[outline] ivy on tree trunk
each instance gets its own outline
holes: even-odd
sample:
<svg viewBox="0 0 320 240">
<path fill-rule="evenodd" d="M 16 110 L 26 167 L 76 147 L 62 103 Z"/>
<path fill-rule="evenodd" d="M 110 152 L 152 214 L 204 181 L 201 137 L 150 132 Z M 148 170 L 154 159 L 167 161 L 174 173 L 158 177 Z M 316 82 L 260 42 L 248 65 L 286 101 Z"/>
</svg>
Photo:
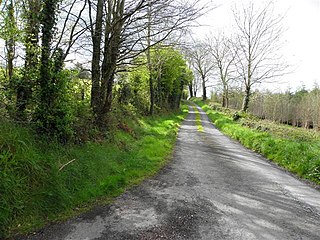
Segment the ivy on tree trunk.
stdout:
<svg viewBox="0 0 320 240">
<path fill-rule="evenodd" d="M 36 113 L 36 117 L 40 126 L 41 131 L 50 135 L 51 136 L 57 136 L 63 140 L 68 135 L 68 122 L 66 118 L 67 112 L 63 105 L 64 86 L 63 80 L 60 75 L 63 68 L 64 52 L 58 48 L 55 52 L 54 56 L 51 56 L 51 43 L 54 36 L 54 27 L 56 22 L 56 18 L 55 16 L 58 3 L 58 0 L 49 0 L 44 2 L 43 6 L 41 22 L 42 37 L 41 56 L 40 68 L 39 87 L 40 85 L 38 108 Z"/>
<path fill-rule="evenodd" d="M 25 29 L 25 40 L 24 44 L 26 50 L 25 65 L 23 73 L 23 79 L 17 87 L 17 98 L 16 103 L 17 115 L 19 119 L 26 119 L 26 113 L 27 105 L 30 101 L 32 97 L 32 89 L 35 85 L 36 80 L 38 77 L 38 56 L 39 46 L 38 46 L 40 27 L 40 18 L 39 14 L 41 7 L 41 3 L 37 0 L 28 0 L 27 3 L 27 8 L 25 12 L 25 22 L 26 20 Z"/>
</svg>

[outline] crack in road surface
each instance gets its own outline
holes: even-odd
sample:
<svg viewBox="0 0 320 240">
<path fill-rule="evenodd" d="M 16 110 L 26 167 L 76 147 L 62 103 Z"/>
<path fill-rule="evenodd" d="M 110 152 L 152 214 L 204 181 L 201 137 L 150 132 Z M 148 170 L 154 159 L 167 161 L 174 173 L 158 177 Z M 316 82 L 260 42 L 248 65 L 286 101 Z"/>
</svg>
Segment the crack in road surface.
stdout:
<svg viewBox="0 0 320 240">
<path fill-rule="evenodd" d="M 79 217 L 60 224 L 53 225 L 32 236 L 23 238 L 36 240 L 41 239 L 59 240 L 124 239 L 267 239 L 320 239 L 320 193 L 316 190 L 299 181 L 270 163 L 259 155 L 246 149 L 239 144 L 220 133 L 209 121 L 207 115 L 198 107 L 204 132 L 199 132 L 196 125 L 195 112 L 189 106 L 189 114 L 180 129 L 172 161 L 156 176 L 131 189 L 118 198 L 112 205 L 99 207 Z"/>
</svg>

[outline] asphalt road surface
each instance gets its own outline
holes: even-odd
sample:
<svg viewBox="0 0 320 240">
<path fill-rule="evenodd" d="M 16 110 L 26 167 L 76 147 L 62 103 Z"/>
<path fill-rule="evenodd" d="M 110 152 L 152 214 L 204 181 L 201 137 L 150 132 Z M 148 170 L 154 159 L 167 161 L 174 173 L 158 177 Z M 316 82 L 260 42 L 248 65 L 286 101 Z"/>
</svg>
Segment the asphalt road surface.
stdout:
<svg viewBox="0 0 320 240">
<path fill-rule="evenodd" d="M 199 132 L 195 124 L 195 114 L 191 107 L 188 117 L 182 124 L 171 163 L 156 176 L 131 189 L 121 196 L 110 206 L 98 207 L 90 212 L 61 224 L 53 225 L 27 238 L 36 240 L 40 239 L 57 240 L 55 239 L 75 240 L 108 239 L 112 240 L 123 239 L 268 239 L 320 239 L 320 192 L 304 184 L 255 153 L 246 149 L 239 144 L 220 133 L 208 120 L 207 116 L 200 110 L 204 132 Z"/>
</svg>

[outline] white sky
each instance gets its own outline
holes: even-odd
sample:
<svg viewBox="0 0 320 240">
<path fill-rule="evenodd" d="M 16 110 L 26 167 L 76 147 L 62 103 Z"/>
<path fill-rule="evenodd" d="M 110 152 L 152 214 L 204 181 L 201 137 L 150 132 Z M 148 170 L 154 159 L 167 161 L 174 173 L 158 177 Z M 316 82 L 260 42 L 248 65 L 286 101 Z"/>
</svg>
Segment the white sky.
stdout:
<svg viewBox="0 0 320 240">
<path fill-rule="evenodd" d="M 260 86 L 263 88 L 267 88 L 271 90 L 285 90 L 289 88 L 295 90 L 303 85 L 308 89 L 312 88 L 316 81 L 320 86 L 320 4 L 320 0 L 274 0 L 275 4 L 275 10 L 277 14 L 286 14 L 282 24 L 287 30 L 283 36 L 284 45 L 282 49 L 284 58 L 294 69 L 293 73 L 282 77 L 279 84 L 271 84 Z M 232 30 L 233 16 L 232 9 L 236 4 L 246 3 L 250 0 L 205 0 L 211 4 L 220 6 L 211 11 L 200 19 L 199 23 L 206 26 L 198 27 L 193 30 L 197 38 L 202 38 L 210 32 L 214 32 L 223 31 L 227 33 Z M 262 0 L 253 0 L 254 4 L 262 4 L 267 1 Z"/>
</svg>

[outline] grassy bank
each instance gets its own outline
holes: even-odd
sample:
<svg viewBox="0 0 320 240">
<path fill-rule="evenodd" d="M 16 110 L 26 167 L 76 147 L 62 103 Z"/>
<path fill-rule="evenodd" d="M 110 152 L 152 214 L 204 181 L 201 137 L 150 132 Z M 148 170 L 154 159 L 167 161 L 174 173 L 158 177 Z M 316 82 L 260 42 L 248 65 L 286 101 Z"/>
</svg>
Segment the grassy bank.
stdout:
<svg viewBox="0 0 320 240">
<path fill-rule="evenodd" d="M 179 124 L 187 112 L 185 105 L 184 112 L 154 117 L 145 117 L 126 122 L 113 131 L 108 141 L 90 142 L 83 145 L 76 145 L 68 146 L 37 139 L 31 129 L 20 127 L 4 121 L 0 122 L 0 238 L 7 237 L 13 234 L 25 232 L 38 228 L 50 221 L 60 220 L 85 210 L 98 203 L 108 202 L 115 196 L 119 195 L 127 188 L 156 173 L 168 161 L 174 145 Z"/>
<path fill-rule="evenodd" d="M 248 148 L 260 153 L 269 159 L 275 162 L 279 165 L 298 175 L 299 177 L 310 180 L 319 185 L 320 183 L 320 133 L 313 130 L 309 130 L 278 124 L 268 121 L 257 119 L 251 116 L 243 115 L 238 121 L 234 121 L 232 117 L 233 112 L 228 110 L 224 112 L 214 110 L 209 106 L 204 104 L 202 101 L 196 100 L 195 102 L 201 106 L 208 115 L 212 122 L 223 132 L 232 138 L 237 140 Z"/>
</svg>

